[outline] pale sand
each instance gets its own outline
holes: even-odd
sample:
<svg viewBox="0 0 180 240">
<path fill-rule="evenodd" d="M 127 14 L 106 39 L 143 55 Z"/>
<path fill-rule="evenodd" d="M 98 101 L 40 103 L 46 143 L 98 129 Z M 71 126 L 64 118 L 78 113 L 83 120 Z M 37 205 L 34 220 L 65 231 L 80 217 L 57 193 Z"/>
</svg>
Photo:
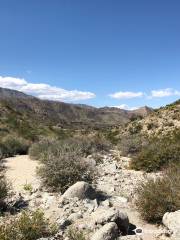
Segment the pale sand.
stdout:
<svg viewBox="0 0 180 240">
<path fill-rule="evenodd" d="M 36 168 L 39 166 L 38 161 L 31 160 L 28 155 L 20 155 L 22 156 L 17 156 L 5 159 L 4 162 L 4 164 L 6 168 L 6 176 L 7 178 L 11 183 L 14 191 L 19 192 L 20 192 L 23 190 L 23 186 L 26 184 L 31 184 L 33 188 L 33 189 L 38 187 L 39 186 L 39 182 L 37 177 L 36 174 Z"/>
</svg>

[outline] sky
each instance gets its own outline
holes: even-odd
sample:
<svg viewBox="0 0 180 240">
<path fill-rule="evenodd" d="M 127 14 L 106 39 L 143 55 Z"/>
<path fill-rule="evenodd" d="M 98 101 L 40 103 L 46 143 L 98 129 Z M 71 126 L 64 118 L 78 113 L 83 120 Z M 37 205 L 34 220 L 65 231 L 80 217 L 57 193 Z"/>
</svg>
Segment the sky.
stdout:
<svg viewBox="0 0 180 240">
<path fill-rule="evenodd" d="M 21 0 L 0 0 L 0 87 L 15 89 L 38 97 L 43 99 L 86 104 L 98 107 L 107 106 L 115 106 L 127 109 L 132 109 L 146 105 L 155 108 L 172 102 L 180 98 L 180 0 L 152 0 L 148 1 L 140 0 L 34 0 L 27 1 Z"/>
</svg>

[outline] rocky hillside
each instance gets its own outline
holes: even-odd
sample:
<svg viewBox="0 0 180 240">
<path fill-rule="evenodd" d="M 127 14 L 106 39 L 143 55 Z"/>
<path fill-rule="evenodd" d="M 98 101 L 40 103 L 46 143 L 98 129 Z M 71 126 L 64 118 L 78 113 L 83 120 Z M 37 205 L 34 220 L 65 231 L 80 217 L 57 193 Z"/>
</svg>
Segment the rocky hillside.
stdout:
<svg viewBox="0 0 180 240">
<path fill-rule="evenodd" d="M 120 129 L 121 133 L 142 133 L 150 135 L 148 136 L 157 135 L 155 136 L 161 135 L 165 135 L 172 132 L 173 131 L 180 128 L 180 100 L 177 101 L 164 107 L 157 109 L 152 112 L 147 116 L 140 120 L 135 120 L 129 123 L 124 130 Z"/>
</svg>

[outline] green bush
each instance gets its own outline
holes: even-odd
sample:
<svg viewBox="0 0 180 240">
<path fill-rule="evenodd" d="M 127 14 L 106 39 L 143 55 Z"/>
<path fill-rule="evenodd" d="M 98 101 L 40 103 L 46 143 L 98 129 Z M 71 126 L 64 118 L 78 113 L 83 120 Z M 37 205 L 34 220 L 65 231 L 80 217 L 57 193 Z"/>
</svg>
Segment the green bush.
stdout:
<svg viewBox="0 0 180 240">
<path fill-rule="evenodd" d="M 132 159 L 131 163 L 131 167 L 136 170 L 143 170 L 147 172 L 156 171 L 161 169 L 165 167 L 169 164 L 171 163 L 175 163 L 180 161 L 180 132 L 176 132 L 171 136 L 165 136 L 160 138 L 155 138 L 151 139 L 150 143 L 144 146 L 138 154 Z"/>
<path fill-rule="evenodd" d="M 5 175 L 0 175 L 0 211 L 1 209 L 4 204 L 3 204 L 5 199 L 8 195 L 9 189 L 10 188 L 8 183 L 4 176 Z"/>
<path fill-rule="evenodd" d="M 9 135 L 9 136 L 2 138 L 0 144 L 0 159 L 7 158 L 5 157 L 10 157 L 15 155 L 18 154 L 22 155 L 23 154 L 27 154 L 29 146 L 29 142 L 24 139 Z"/>
<path fill-rule="evenodd" d="M 138 190 L 138 197 L 136 203 L 139 211 L 144 219 L 150 222 L 161 222 L 163 216 L 166 212 L 170 212 L 178 210 L 180 207 L 180 165 L 175 166 L 175 165 L 169 168 L 168 168 L 168 169 L 164 177 L 156 179 L 156 180 L 151 179 L 141 185 Z"/>
<path fill-rule="evenodd" d="M 30 212 L 32 213 L 27 212 L 23 212 L 19 218 L 17 219 L 11 220 L 10 222 L 4 223 L 0 225 L 0 239 L 3 240 L 37 240 L 38 238 L 47 237 L 51 236 L 51 235 L 55 234 L 56 230 L 56 226 L 49 224 L 49 222 L 44 218 L 44 214 L 39 210 L 34 211 L 36 212 Z"/>
</svg>

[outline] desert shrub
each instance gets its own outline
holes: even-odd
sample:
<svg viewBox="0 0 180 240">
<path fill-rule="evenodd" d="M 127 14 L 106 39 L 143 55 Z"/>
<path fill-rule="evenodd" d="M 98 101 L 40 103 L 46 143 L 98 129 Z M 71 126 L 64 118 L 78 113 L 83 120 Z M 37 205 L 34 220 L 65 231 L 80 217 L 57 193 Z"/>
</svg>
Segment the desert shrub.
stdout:
<svg viewBox="0 0 180 240">
<path fill-rule="evenodd" d="M 111 144 L 116 145 L 117 145 L 117 144 L 119 141 L 119 136 L 118 138 L 119 132 L 119 130 L 113 129 L 106 129 L 108 130 L 104 130 L 103 133 L 104 136 L 106 140 L 110 142 Z"/>
<path fill-rule="evenodd" d="M 134 115 L 133 114 L 130 118 L 131 123 L 132 122 L 140 120 L 144 119 L 143 118 L 143 116 L 138 115 L 140 116 Z"/>
<path fill-rule="evenodd" d="M 90 154 L 101 151 L 105 151 L 110 147 L 107 145 L 97 136 L 89 138 L 82 136 L 80 137 L 75 137 L 70 139 L 62 140 L 44 139 L 38 143 L 34 143 L 31 147 L 29 152 L 31 157 L 39 160 L 44 164 L 39 168 L 38 173 L 41 178 L 44 185 L 49 188 L 53 190 L 64 192 L 67 188 L 76 182 L 81 180 L 91 182 L 94 177 L 93 169 L 87 162 L 82 159 Z"/>
<path fill-rule="evenodd" d="M 29 146 L 29 142 L 24 139 L 9 135 L 9 136 L 4 137 L 0 142 L 0 159 L 13 156 L 17 154 L 26 154 L 28 151 Z"/>
<path fill-rule="evenodd" d="M 0 227 L 0 239 L 3 240 L 35 240 L 39 238 L 45 237 L 49 237 L 50 236 L 56 232 L 56 228 L 52 225 L 45 219 L 44 214 L 39 210 L 37 210 L 33 212 L 23 212 L 19 218 L 17 219 L 12 220 L 6 223 L 1 224 Z"/>
<path fill-rule="evenodd" d="M 92 181 L 94 175 L 92 169 L 80 159 L 76 153 L 77 152 L 67 152 L 69 153 L 64 153 L 59 155 L 58 158 L 56 155 L 55 157 L 51 155 L 40 168 L 39 167 L 38 173 L 42 180 L 44 185 L 54 190 L 63 192 L 69 187 L 78 181 L 86 181 L 91 182 L 91 179 Z"/>
<path fill-rule="evenodd" d="M 98 152 L 107 151 L 110 149 L 110 143 L 102 137 L 96 135 L 94 136 L 88 137 L 82 136 L 71 138 L 61 140 L 44 138 L 40 141 L 33 144 L 32 145 L 29 150 L 29 154 L 31 158 L 39 160 L 44 162 L 47 159 L 51 156 L 57 157 L 61 154 L 72 152 L 76 152 L 77 156 L 80 157 L 86 157 L 91 154 Z"/>
<path fill-rule="evenodd" d="M 144 219 L 150 222 L 161 222 L 163 216 L 166 212 L 170 212 L 178 210 L 180 207 L 180 164 L 169 167 L 166 172 L 164 177 L 156 179 L 156 180 L 151 179 L 141 185 L 138 190 L 138 197 L 136 203 L 139 211 Z"/>
<path fill-rule="evenodd" d="M 26 183 L 25 185 L 24 183 L 23 189 L 26 191 L 31 193 L 33 190 L 33 188 L 31 184 L 30 183 Z"/>
<path fill-rule="evenodd" d="M 0 160 L 1 160 L 6 157 L 8 157 L 9 153 L 8 148 L 6 145 L 1 142 L 0 143 Z"/>
<path fill-rule="evenodd" d="M 133 169 L 138 170 L 143 170 L 147 172 L 156 171 L 161 169 L 167 166 L 167 165 L 171 163 L 175 163 L 180 161 L 180 132 L 175 132 L 177 133 L 173 133 L 173 136 L 163 136 L 160 138 L 155 138 L 151 139 L 150 143 L 144 146 L 138 154 L 132 159 L 131 164 L 130 164 Z"/>
<path fill-rule="evenodd" d="M 52 148 L 57 149 L 57 146 L 55 146 L 59 143 L 53 139 L 43 138 L 45 139 L 43 139 L 38 142 L 33 143 L 30 148 L 29 150 L 29 154 L 32 159 L 39 160 L 44 160 L 47 153 L 52 151 Z"/>
<path fill-rule="evenodd" d="M 129 128 L 130 135 L 131 134 L 137 134 L 141 132 L 142 128 L 142 126 L 140 122 L 136 121 L 135 120 Z"/>
<path fill-rule="evenodd" d="M 3 174 L 1 174 L 0 177 L 0 212 L 2 207 L 3 207 L 5 198 L 8 196 L 9 188 L 10 188 L 8 183 Z"/>
<path fill-rule="evenodd" d="M 69 228 L 67 235 L 70 240 L 87 240 L 87 239 L 84 234 L 83 231 L 78 230 L 73 228 Z"/>
<path fill-rule="evenodd" d="M 11 156 L 18 154 L 26 154 L 28 151 L 29 146 L 28 142 L 24 139 L 11 136 L 7 136 L 7 137 L 3 139 L 3 143 L 6 147 L 8 150 L 8 154 Z"/>
<path fill-rule="evenodd" d="M 122 155 L 125 156 L 130 154 L 131 155 L 137 154 L 141 149 L 144 145 L 146 145 L 148 141 L 146 137 L 140 134 L 135 134 L 131 135 L 128 135 L 122 136 L 120 142 L 117 146 L 119 150 L 120 150 Z"/>
<path fill-rule="evenodd" d="M 147 129 L 150 130 L 157 128 L 157 124 L 156 124 L 153 122 L 147 124 Z"/>
</svg>

